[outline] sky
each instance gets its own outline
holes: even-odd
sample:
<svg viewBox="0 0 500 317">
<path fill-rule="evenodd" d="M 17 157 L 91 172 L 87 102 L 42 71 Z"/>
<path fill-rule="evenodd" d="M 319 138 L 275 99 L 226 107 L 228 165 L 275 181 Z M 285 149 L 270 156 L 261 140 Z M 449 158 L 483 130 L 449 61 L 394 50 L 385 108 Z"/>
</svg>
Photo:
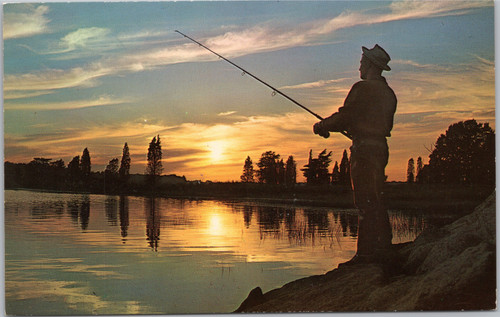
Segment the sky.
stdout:
<svg viewBox="0 0 500 317">
<path fill-rule="evenodd" d="M 67 164 L 86 147 L 90 152 L 93 171 L 102 171 L 111 159 L 121 157 L 125 141 L 130 148 L 132 173 L 144 173 L 149 141 L 158 134 L 162 142 L 164 174 L 184 175 L 188 180 L 239 181 L 246 157 L 250 156 L 255 166 L 263 152 L 273 151 L 286 161 L 291 154 L 297 162 L 299 181 L 304 181 L 301 170 L 306 163 L 311 149 L 315 158 L 324 148 L 332 152 L 332 169 L 335 161 L 340 162 L 344 149 L 349 149 L 350 141 L 338 133 L 326 139 L 313 134 L 312 127 L 318 119 L 221 59 L 175 32 L 179 30 L 202 43 L 288 95 L 321 116 L 326 118 L 341 107 L 350 87 L 360 79 L 358 71 L 362 45 L 370 48 L 379 43 L 389 54 L 391 71 L 382 73 L 398 97 L 398 106 L 389 143 L 390 157 L 386 170 L 389 181 L 405 181 L 408 159 L 421 156 L 425 164 L 438 137 L 453 123 L 471 119 L 495 127 L 494 1 L 282 1 L 194 2 L 119 2 L 15 3 L 3 5 L 3 63 L 4 155 L 6 161 L 27 163 L 35 157 L 62 159 Z"/>
</svg>

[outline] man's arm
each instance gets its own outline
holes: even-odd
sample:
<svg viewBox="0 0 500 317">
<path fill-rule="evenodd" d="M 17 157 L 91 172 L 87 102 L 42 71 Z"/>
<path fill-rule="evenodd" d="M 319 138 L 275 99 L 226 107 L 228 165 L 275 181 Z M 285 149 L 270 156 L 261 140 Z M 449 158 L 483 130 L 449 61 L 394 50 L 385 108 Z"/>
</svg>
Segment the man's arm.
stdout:
<svg viewBox="0 0 500 317">
<path fill-rule="evenodd" d="M 356 112 L 356 108 L 359 103 L 358 101 L 360 93 L 359 94 L 360 87 L 362 82 L 357 82 L 351 89 L 344 102 L 344 105 L 337 110 L 339 111 L 335 113 L 321 121 L 316 123 L 313 128 L 314 133 L 326 138 L 329 136 L 329 132 L 336 132 L 349 131 L 349 129 L 353 120 L 354 114 Z"/>
</svg>

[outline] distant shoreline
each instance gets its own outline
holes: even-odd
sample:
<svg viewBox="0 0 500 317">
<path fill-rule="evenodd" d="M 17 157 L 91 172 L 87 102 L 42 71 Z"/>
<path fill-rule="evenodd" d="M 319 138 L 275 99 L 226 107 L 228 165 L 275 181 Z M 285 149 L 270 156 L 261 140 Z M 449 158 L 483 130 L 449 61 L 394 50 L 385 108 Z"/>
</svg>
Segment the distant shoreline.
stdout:
<svg viewBox="0 0 500 317">
<path fill-rule="evenodd" d="M 172 184 L 161 186 L 153 192 L 149 190 L 130 188 L 126 190 L 109 192 L 108 193 L 98 190 L 78 190 L 42 188 L 6 187 L 5 190 L 23 190 L 53 193 L 82 194 L 115 195 L 150 197 L 196 200 L 209 200 L 255 202 L 269 204 L 290 205 L 300 207 L 318 207 L 356 209 L 353 203 L 352 191 L 344 186 L 320 185 L 311 185 L 301 184 L 291 187 L 253 183 L 205 183 L 188 182 L 180 184 Z M 388 209 L 406 212 L 431 213 L 454 213 L 462 215 L 476 206 L 494 190 L 485 186 L 426 184 L 386 183 L 384 197 Z"/>
</svg>

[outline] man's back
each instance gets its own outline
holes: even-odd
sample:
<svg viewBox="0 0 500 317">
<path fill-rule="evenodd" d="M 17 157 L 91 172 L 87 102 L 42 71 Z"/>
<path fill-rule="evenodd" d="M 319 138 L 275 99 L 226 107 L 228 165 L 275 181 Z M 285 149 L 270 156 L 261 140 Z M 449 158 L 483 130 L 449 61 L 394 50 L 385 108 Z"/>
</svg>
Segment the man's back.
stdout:
<svg viewBox="0 0 500 317">
<path fill-rule="evenodd" d="M 339 112 L 348 112 L 348 116 L 347 130 L 354 138 L 377 137 L 389 137 L 393 126 L 393 118 L 396 110 L 397 100 L 393 91 L 387 84 L 384 78 L 380 80 L 364 80 L 354 84 L 344 103 L 343 109 L 339 109 Z"/>
</svg>

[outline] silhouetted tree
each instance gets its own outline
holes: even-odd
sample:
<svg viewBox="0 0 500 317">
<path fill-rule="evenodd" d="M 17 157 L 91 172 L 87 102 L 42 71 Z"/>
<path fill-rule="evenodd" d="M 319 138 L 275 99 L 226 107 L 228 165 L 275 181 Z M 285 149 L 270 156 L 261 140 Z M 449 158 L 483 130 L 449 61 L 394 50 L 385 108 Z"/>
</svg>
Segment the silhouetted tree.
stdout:
<svg viewBox="0 0 500 317">
<path fill-rule="evenodd" d="M 47 187 L 48 180 L 50 173 L 50 167 L 49 163 L 52 159 L 44 158 L 34 158 L 31 162 L 27 164 L 26 169 L 26 176 L 27 176 L 25 181 L 28 187 Z"/>
<path fill-rule="evenodd" d="M 81 176 L 84 183 L 88 183 L 89 181 L 90 176 L 91 172 L 91 163 L 90 154 L 88 148 L 85 148 L 83 151 L 80 163 Z"/>
<path fill-rule="evenodd" d="M 292 186 L 296 184 L 297 171 L 296 170 L 296 163 L 293 157 L 294 156 L 289 156 L 286 163 L 285 170 L 285 184 L 288 186 Z"/>
<path fill-rule="evenodd" d="M 318 156 L 318 158 L 312 159 L 312 150 L 310 151 L 309 156 L 309 161 L 302 170 L 306 179 L 308 184 L 326 184 L 330 183 L 330 175 L 328 171 L 331 160 L 330 157 L 332 152 L 327 153 L 325 148 Z"/>
<path fill-rule="evenodd" d="M 421 174 L 423 167 L 422 157 L 421 159 L 420 155 L 417 159 L 416 174 L 415 181 L 419 183 L 421 182 Z"/>
<path fill-rule="evenodd" d="M 161 175 L 163 170 L 162 163 L 162 154 L 161 143 L 159 135 L 153 138 L 149 145 L 147 158 L 147 162 L 146 175 L 147 173 L 149 183 L 154 186 L 156 184 L 157 178 Z"/>
<path fill-rule="evenodd" d="M 57 169 L 63 169 L 65 168 L 65 164 L 63 160 L 62 159 L 58 159 L 60 160 L 54 161 L 49 163 L 50 167 Z"/>
<path fill-rule="evenodd" d="M 247 183 L 254 182 L 254 172 L 253 163 L 250 157 L 248 155 L 244 163 L 243 172 L 240 178 L 242 182 Z"/>
<path fill-rule="evenodd" d="M 326 149 L 324 149 L 318 156 L 318 166 L 317 175 L 318 183 L 322 184 L 326 184 L 330 183 L 330 175 L 328 171 L 329 170 L 329 166 L 331 162 L 331 159 L 330 159 L 332 152 L 326 153 Z"/>
<path fill-rule="evenodd" d="M 119 170 L 118 163 L 119 162 L 118 158 L 113 158 L 113 159 L 109 161 L 108 165 L 106 167 L 105 172 L 111 175 L 117 175 Z"/>
<path fill-rule="evenodd" d="M 308 162 L 301 171 L 303 171 L 303 175 L 306 179 L 306 181 L 309 185 L 310 184 L 314 183 L 316 166 L 315 167 L 316 163 L 312 157 L 312 149 L 310 149 L 308 158 Z"/>
<path fill-rule="evenodd" d="M 118 179 L 118 172 L 119 168 L 118 166 L 119 162 L 118 158 L 113 158 L 115 159 L 110 160 L 107 166 L 106 167 L 104 174 L 105 180 L 105 190 L 114 190 Z"/>
<path fill-rule="evenodd" d="M 344 150 L 343 154 L 339 168 L 340 175 L 339 180 L 340 178 L 340 183 L 344 185 L 350 185 L 351 180 L 350 179 L 350 165 L 348 156 L 346 150 Z"/>
<path fill-rule="evenodd" d="M 68 165 L 68 174 L 70 182 L 75 183 L 77 183 L 80 179 L 81 172 L 80 167 L 80 156 L 75 156 L 70 162 Z"/>
<path fill-rule="evenodd" d="M 413 183 L 415 180 L 415 170 L 414 159 L 412 158 L 410 158 L 408 162 L 407 171 L 407 183 Z"/>
<path fill-rule="evenodd" d="M 332 184 L 336 184 L 340 183 L 340 173 L 338 163 L 336 160 L 331 176 L 332 174 L 331 178 Z"/>
<path fill-rule="evenodd" d="M 450 125 L 446 132 L 437 139 L 434 150 L 429 157 L 429 178 L 431 182 L 448 183 L 483 184 L 495 185 L 495 135 L 488 123 L 482 124 L 478 123 L 474 120 L 467 120 Z"/>
<path fill-rule="evenodd" d="M 272 151 L 267 151 L 262 154 L 260 159 L 257 165 L 259 169 L 256 172 L 258 179 L 260 183 L 274 184 L 278 184 L 278 161 L 281 156 Z"/>
<path fill-rule="evenodd" d="M 122 182 L 126 182 L 128 180 L 130 172 L 131 162 L 131 161 L 128 144 L 126 143 L 125 142 L 123 149 L 123 151 L 120 165 L 118 173 L 119 173 L 119 177 Z"/>
<path fill-rule="evenodd" d="M 285 164 L 283 160 L 284 159 L 282 159 L 278 161 L 277 168 L 277 180 L 278 184 L 285 184 L 285 180 L 286 172 Z"/>
<path fill-rule="evenodd" d="M 64 161 L 61 159 L 49 163 L 50 167 L 51 181 L 51 186 L 54 187 L 58 187 L 63 186 L 63 183 L 65 178 L 66 170 Z"/>
</svg>

